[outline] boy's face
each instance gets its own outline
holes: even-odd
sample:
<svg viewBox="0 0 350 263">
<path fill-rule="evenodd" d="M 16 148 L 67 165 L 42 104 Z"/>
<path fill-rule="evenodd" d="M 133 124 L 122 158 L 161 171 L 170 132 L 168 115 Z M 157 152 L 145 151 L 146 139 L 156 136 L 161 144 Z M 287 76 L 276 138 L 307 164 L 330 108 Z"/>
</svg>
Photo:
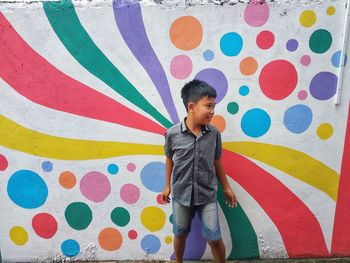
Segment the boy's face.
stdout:
<svg viewBox="0 0 350 263">
<path fill-rule="evenodd" d="M 205 125 L 209 124 L 214 114 L 214 111 L 216 103 L 216 99 L 214 98 L 208 98 L 208 96 L 206 96 L 195 102 L 190 102 L 189 107 L 190 111 L 192 111 L 194 120 L 199 124 Z"/>
</svg>

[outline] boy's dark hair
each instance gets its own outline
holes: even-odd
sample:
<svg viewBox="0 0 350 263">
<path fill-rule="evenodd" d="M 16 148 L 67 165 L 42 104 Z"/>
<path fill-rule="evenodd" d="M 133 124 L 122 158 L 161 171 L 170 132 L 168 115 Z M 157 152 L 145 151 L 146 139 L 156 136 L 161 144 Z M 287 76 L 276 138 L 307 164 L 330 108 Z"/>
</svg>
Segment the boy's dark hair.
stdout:
<svg viewBox="0 0 350 263">
<path fill-rule="evenodd" d="M 187 113 L 188 111 L 188 103 L 192 101 L 192 102 L 196 102 L 202 98 L 203 97 L 208 96 L 208 98 L 216 98 L 217 96 L 216 90 L 210 85 L 209 84 L 205 82 L 200 80 L 195 79 L 185 84 L 181 90 L 181 97 L 185 106 Z"/>
</svg>

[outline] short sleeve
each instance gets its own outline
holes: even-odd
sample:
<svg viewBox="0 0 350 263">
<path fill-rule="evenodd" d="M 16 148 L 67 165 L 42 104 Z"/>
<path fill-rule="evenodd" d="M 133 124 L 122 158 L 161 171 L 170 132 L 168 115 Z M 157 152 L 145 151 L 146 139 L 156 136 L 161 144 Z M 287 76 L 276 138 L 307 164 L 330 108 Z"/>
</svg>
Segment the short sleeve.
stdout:
<svg viewBox="0 0 350 263">
<path fill-rule="evenodd" d="M 165 139 L 164 150 L 166 156 L 171 157 L 173 156 L 173 152 L 170 138 L 169 134 L 166 131 L 165 135 Z"/>
<path fill-rule="evenodd" d="M 222 147 L 221 134 L 218 130 L 217 132 L 216 141 L 215 156 L 215 160 L 217 160 L 221 158 L 222 156 Z"/>
</svg>

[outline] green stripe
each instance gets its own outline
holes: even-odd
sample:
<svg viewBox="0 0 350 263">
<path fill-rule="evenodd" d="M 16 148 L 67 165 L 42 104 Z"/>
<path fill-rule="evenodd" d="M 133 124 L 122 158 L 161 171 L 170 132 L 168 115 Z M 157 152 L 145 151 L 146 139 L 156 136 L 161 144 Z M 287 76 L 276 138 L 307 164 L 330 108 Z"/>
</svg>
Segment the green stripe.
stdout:
<svg viewBox="0 0 350 263">
<path fill-rule="evenodd" d="M 96 45 L 81 24 L 75 11 L 74 6 L 70 0 L 64 0 L 57 2 L 43 2 L 44 11 L 52 27 L 61 41 L 74 58 L 86 69 L 113 89 L 126 99 L 141 109 L 149 114 L 165 127 L 169 129 L 173 124 L 153 107 L 143 96 L 121 73 L 103 53 Z"/>
<path fill-rule="evenodd" d="M 223 211 L 228 224 L 231 237 L 232 241 L 232 249 L 228 258 L 232 260 L 235 259 L 260 259 L 257 237 L 255 232 L 247 216 L 239 204 L 236 208 L 232 208 L 228 207 L 225 203 L 225 199 L 223 191 L 221 186 L 219 183 L 218 188 L 218 200 L 221 207 Z"/>
</svg>

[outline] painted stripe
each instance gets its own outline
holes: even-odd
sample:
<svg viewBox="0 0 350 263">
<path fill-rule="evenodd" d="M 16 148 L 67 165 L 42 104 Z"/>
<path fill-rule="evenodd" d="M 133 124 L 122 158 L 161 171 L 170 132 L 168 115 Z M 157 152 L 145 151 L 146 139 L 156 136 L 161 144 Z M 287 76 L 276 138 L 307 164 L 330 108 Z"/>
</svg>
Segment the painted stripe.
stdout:
<svg viewBox="0 0 350 263">
<path fill-rule="evenodd" d="M 112 157 L 130 155 L 164 155 L 164 150 L 162 145 L 154 145 L 130 143 L 119 142 L 97 141 L 83 140 L 66 138 L 48 135 L 28 129 L 14 122 L 2 115 L 0 115 L 0 145 L 15 150 L 38 156 L 49 158 L 65 160 L 84 160 L 110 158 Z"/>
<path fill-rule="evenodd" d="M 133 54 L 147 72 L 158 91 L 163 102 L 174 124 L 179 123 L 179 118 L 174 104 L 166 74 L 157 56 L 152 47 L 147 35 L 143 21 L 140 4 L 138 0 L 113 0 L 113 9 L 116 23 L 121 34 L 126 43 Z"/>
<path fill-rule="evenodd" d="M 339 174 L 328 166 L 316 159 L 300 151 L 292 149 L 287 147 L 257 142 L 224 142 L 223 147 L 229 150 L 264 163 L 300 180 L 320 190 L 329 196 L 335 201 L 337 198 L 339 179 Z"/>
<path fill-rule="evenodd" d="M 316 218 L 307 206 L 292 192 L 284 185 L 273 176 L 245 157 L 223 149 L 223 162 L 227 175 L 229 176 L 239 184 L 257 201 L 274 223 L 278 229 L 281 235 L 289 257 L 306 257 L 310 255 L 316 256 L 327 256 L 329 255 L 324 237 L 319 223 Z"/>
<path fill-rule="evenodd" d="M 23 96 L 36 103 L 53 109 L 77 115 L 99 120 L 115 123 L 133 128 L 160 134 L 164 134 L 165 128 L 155 122 L 140 114 L 131 110 L 123 105 L 66 75 L 53 66 L 36 52 L 24 41 L 7 20 L 4 15 L 0 13 L 1 36 L 2 42 L 0 46 L 0 76 L 15 90 Z"/>
<path fill-rule="evenodd" d="M 147 113 L 161 123 L 163 126 L 169 128 L 173 124 L 154 108 L 134 86 L 130 83 L 97 46 L 93 41 L 81 24 L 75 11 L 74 6 L 70 0 L 64 0 L 56 2 L 47 1 L 43 2 L 44 10 L 49 21 L 56 34 L 63 44 L 75 59 L 86 69 L 117 92 L 126 99 Z"/>
</svg>

